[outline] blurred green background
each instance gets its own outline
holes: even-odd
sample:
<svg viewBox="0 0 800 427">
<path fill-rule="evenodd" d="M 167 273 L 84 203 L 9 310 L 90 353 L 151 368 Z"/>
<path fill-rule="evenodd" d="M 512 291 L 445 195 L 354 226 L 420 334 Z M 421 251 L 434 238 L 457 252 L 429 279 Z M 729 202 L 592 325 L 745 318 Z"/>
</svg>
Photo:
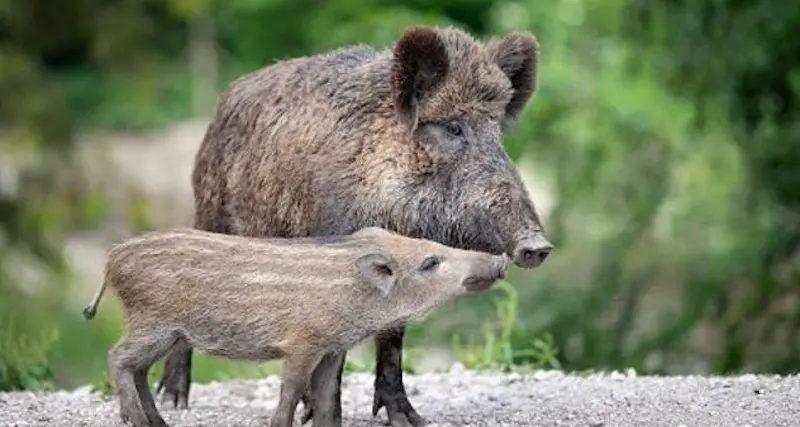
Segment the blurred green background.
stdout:
<svg viewBox="0 0 800 427">
<path fill-rule="evenodd" d="M 410 371 L 441 369 L 457 359 L 470 368 L 544 367 L 577 370 L 634 368 L 644 373 L 794 372 L 800 362 L 800 2 L 723 0 L 411 0 L 399 1 L 333 0 L 0 0 L 0 389 L 73 387 L 89 383 L 106 386 L 106 353 L 122 331 L 116 298 L 106 298 L 95 321 L 85 322 L 80 311 L 100 283 L 103 253 L 111 243 L 148 229 L 191 224 L 190 167 L 218 95 L 233 78 L 279 60 L 360 42 L 388 48 L 407 24 L 457 25 L 482 38 L 518 30 L 534 31 L 541 43 L 540 89 L 505 142 L 519 167 L 558 250 L 542 268 L 530 272 L 514 269 L 506 282 L 490 293 L 455 301 L 408 331 L 405 366 Z M 279 364 L 250 365 L 195 355 L 194 380 L 199 382 L 238 377 L 257 377 L 279 369 Z M 370 341 L 351 354 L 348 369 L 372 369 L 374 358 Z"/>
</svg>

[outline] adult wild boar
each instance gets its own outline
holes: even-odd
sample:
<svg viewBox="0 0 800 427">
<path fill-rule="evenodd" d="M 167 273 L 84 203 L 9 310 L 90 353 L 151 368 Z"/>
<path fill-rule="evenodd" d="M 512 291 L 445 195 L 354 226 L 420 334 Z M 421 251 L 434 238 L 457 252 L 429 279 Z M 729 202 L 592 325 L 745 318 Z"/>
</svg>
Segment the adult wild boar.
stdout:
<svg viewBox="0 0 800 427">
<path fill-rule="evenodd" d="M 350 233 L 365 226 L 380 226 L 404 235 L 429 239 L 454 247 L 498 254 L 506 252 L 515 264 L 526 269 L 539 266 L 552 251 L 535 208 L 503 146 L 502 132 L 520 113 L 537 87 L 538 42 L 531 33 L 516 33 L 482 43 L 457 28 L 407 28 L 391 49 L 377 50 L 361 44 L 313 56 L 282 61 L 233 81 L 222 97 L 197 154 L 192 179 L 196 210 L 194 227 L 203 230 L 249 236 L 301 237 Z M 391 425 L 420 426 L 425 422 L 408 401 L 400 369 L 404 326 L 376 335 L 377 358 L 373 414 L 385 405 Z M 164 390 L 163 399 L 181 408 L 187 407 L 192 350 L 182 349 L 169 354 L 159 388 Z M 340 419 L 339 405 L 312 406 L 315 421 Z M 338 399 L 339 389 L 329 399 L 311 396 L 311 402 L 329 402 Z"/>
</svg>

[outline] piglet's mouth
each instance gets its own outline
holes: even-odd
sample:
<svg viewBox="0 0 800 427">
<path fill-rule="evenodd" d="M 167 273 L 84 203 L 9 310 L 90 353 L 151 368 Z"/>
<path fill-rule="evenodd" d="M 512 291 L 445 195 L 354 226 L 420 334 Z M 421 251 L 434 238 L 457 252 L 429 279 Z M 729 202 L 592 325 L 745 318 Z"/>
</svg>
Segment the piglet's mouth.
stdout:
<svg viewBox="0 0 800 427">
<path fill-rule="evenodd" d="M 468 278 L 463 282 L 463 286 L 470 292 L 474 292 L 486 290 L 490 288 L 494 284 L 497 279 L 477 278 Z"/>
<path fill-rule="evenodd" d="M 464 280 L 463 285 L 468 291 L 481 291 L 490 288 L 497 280 L 505 278 L 508 265 L 508 258 L 505 254 L 498 256 L 492 256 L 492 260 L 481 268 L 482 272 L 469 276 Z"/>
</svg>

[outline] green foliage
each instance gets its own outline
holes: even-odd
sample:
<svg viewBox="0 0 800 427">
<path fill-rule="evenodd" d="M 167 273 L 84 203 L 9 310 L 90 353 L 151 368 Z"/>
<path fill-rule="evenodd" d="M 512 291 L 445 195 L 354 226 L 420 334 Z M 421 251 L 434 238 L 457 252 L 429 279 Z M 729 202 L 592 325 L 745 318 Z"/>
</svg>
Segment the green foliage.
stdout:
<svg viewBox="0 0 800 427">
<path fill-rule="evenodd" d="M 402 358 L 401 371 L 413 374 L 417 372 L 418 361 L 420 357 L 424 352 L 424 349 L 416 348 L 412 346 L 404 346 L 402 354 Z"/>
<path fill-rule="evenodd" d="M 59 332 L 54 330 L 47 333 L 42 333 L 32 336 L 20 331 L 14 324 L 12 319 L 8 319 L 8 323 L 3 329 L 0 338 L 0 391 L 53 389 L 53 372 L 49 361 L 53 343 L 59 339 Z"/>
<path fill-rule="evenodd" d="M 120 71 L 113 74 L 86 71 L 70 72 L 55 76 L 63 86 L 65 95 L 75 110 L 85 112 L 77 119 L 82 126 L 110 129 L 131 130 L 144 130 L 161 127 L 189 118 L 191 114 L 190 104 L 191 98 L 188 72 L 182 67 L 162 65 L 153 65 L 134 73 Z"/>
<path fill-rule="evenodd" d="M 358 360 L 354 360 L 348 357 L 345 361 L 343 372 L 370 372 L 374 370 L 373 364 Z"/>
<path fill-rule="evenodd" d="M 507 281 L 500 281 L 497 287 L 506 294 L 506 299 L 492 299 L 497 317 L 497 325 L 488 322 L 484 323 L 484 342 L 466 349 L 462 344 L 460 335 L 456 334 L 452 335 L 452 345 L 455 354 L 459 356 L 464 366 L 470 369 L 494 369 L 509 370 L 515 367 L 532 368 L 548 368 L 561 369 L 560 363 L 557 358 L 558 352 L 550 335 L 546 334 L 542 337 L 532 338 L 528 335 L 519 335 L 519 302 L 518 295 L 513 285 Z"/>
<path fill-rule="evenodd" d="M 104 370 L 91 384 L 91 392 L 97 394 L 106 399 L 116 396 L 115 386 L 114 388 L 113 380 L 108 370 Z"/>
<path fill-rule="evenodd" d="M 203 382 L 225 380 L 240 378 L 263 378 L 272 375 L 280 374 L 282 371 L 282 361 L 272 361 L 264 363 L 243 363 L 235 361 L 231 361 L 198 353 L 196 357 L 198 369 L 197 370 L 201 375 L 197 382 Z"/>
<path fill-rule="evenodd" d="M 155 228 L 155 222 L 152 216 L 150 203 L 144 197 L 139 194 L 134 194 L 131 198 L 128 208 L 128 222 L 133 230 L 138 233 L 151 230 Z"/>
</svg>

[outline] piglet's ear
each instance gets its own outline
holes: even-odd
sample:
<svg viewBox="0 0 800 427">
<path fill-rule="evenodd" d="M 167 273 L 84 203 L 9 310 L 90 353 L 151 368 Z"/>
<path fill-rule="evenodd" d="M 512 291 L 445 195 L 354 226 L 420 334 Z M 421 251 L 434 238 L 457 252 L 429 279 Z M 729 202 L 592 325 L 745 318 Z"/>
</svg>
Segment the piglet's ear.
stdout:
<svg viewBox="0 0 800 427">
<path fill-rule="evenodd" d="M 355 261 L 361 278 L 366 283 L 375 286 L 384 296 L 388 295 L 396 281 L 394 269 L 395 265 L 394 261 L 385 255 L 378 253 L 371 253 L 362 256 Z"/>
<path fill-rule="evenodd" d="M 405 31 L 394 47 L 393 52 L 394 56 L 392 70 L 394 104 L 400 115 L 412 130 L 417 127 L 417 109 L 420 101 L 441 83 L 448 71 L 449 63 L 446 47 L 435 29 L 420 27 L 415 27 Z"/>
<path fill-rule="evenodd" d="M 512 120 L 516 118 L 537 88 L 539 57 L 539 45 L 535 35 L 528 33 L 515 32 L 510 34 L 505 38 L 499 41 L 494 41 L 487 46 L 487 50 L 493 60 L 508 77 L 512 83 L 513 93 L 512 97 L 506 108 L 506 118 Z"/>
</svg>

